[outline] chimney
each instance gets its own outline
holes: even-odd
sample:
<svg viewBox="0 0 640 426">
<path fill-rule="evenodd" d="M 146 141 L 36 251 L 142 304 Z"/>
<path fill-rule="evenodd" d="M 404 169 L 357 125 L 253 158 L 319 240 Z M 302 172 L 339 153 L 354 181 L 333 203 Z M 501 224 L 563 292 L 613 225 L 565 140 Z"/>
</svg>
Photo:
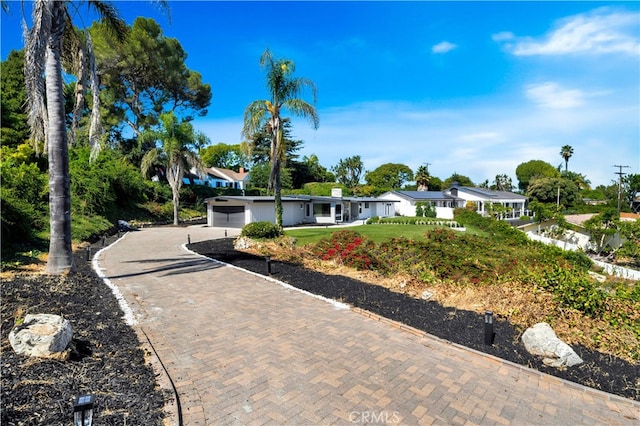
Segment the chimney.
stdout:
<svg viewBox="0 0 640 426">
<path fill-rule="evenodd" d="M 239 173 L 245 173 L 245 169 L 244 167 L 240 167 L 239 169 Z"/>
</svg>

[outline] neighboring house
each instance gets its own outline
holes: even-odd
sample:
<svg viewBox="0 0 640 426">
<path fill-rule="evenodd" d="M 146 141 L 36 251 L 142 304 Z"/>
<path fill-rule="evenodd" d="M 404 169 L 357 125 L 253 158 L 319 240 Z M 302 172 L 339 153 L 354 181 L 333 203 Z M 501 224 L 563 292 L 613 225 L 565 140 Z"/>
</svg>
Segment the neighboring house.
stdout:
<svg viewBox="0 0 640 426">
<path fill-rule="evenodd" d="M 238 172 L 232 170 L 215 167 L 204 168 L 205 176 L 201 178 L 196 176 L 192 176 L 193 182 L 200 185 L 206 185 L 215 188 L 231 188 L 243 190 L 246 189 L 249 179 L 249 173 L 245 169 L 241 167 Z M 189 178 L 185 177 L 184 182 L 189 184 Z M 191 174 L 194 175 L 195 171 L 192 170 Z"/>
<path fill-rule="evenodd" d="M 436 209 L 436 218 L 447 219 L 453 219 L 453 210 L 456 208 L 464 207 L 465 200 L 440 191 L 407 191 L 398 190 L 394 191 L 388 191 L 377 198 L 395 202 L 394 205 L 396 215 L 405 216 L 416 216 L 416 203 L 428 203 Z"/>
<path fill-rule="evenodd" d="M 493 205 L 498 204 L 509 209 L 505 219 L 516 219 L 522 216 L 528 215 L 527 204 L 528 197 L 522 195 L 506 191 L 495 191 L 483 188 L 471 187 L 463 187 L 455 185 L 443 192 L 457 198 L 463 199 L 465 203 L 472 202 L 476 205 L 476 212 L 484 216 L 489 215 Z"/>
<path fill-rule="evenodd" d="M 415 216 L 417 202 L 428 203 L 436 209 L 436 217 L 444 219 L 453 219 L 453 209 L 465 207 L 468 202 L 474 203 L 479 214 L 487 217 L 493 204 L 499 204 L 509 209 L 505 219 L 512 218 L 518 218 L 527 214 L 527 196 L 505 191 L 493 191 L 482 188 L 454 186 L 444 191 L 392 191 L 382 194 L 379 198 L 393 201 L 397 201 L 396 207 L 396 214 L 404 216 Z"/>
<path fill-rule="evenodd" d="M 283 213 L 283 226 L 294 226 L 304 224 L 333 224 L 351 222 L 377 216 L 383 217 L 394 216 L 393 202 L 374 198 L 346 197 L 333 196 L 329 197 L 301 195 L 286 195 L 282 197 Z M 220 196 L 206 199 L 207 209 L 207 226 L 239 228 L 253 222 L 264 221 L 275 223 L 275 202 L 273 196 Z"/>
</svg>

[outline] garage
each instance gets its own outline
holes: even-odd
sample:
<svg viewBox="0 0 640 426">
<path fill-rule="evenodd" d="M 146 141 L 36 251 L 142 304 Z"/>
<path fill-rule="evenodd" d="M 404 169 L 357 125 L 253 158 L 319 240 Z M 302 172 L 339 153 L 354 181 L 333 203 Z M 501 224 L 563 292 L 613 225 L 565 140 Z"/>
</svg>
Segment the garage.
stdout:
<svg viewBox="0 0 640 426">
<path fill-rule="evenodd" d="M 213 205 L 210 212 L 212 221 L 212 226 L 217 227 L 242 228 L 245 224 L 245 206 L 235 206 Z"/>
</svg>

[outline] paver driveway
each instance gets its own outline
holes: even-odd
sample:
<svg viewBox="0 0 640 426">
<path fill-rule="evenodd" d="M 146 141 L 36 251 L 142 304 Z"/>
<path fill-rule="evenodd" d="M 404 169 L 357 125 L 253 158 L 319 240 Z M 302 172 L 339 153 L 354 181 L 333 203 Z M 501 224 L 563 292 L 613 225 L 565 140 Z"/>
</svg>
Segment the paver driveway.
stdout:
<svg viewBox="0 0 640 426">
<path fill-rule="evenodd" d="M 133 310 L 138 328 L 148 336 L 177 388 L 185 425 L 246 425 L 403 424 L 542 424 L 549 425 L 640 424 L 640 404 L 573 384 L 429 337 L 401 329 L 397 326 L 327 302 L 252 274 L 211 261 L 189 252 L 182 246 L 186 243 L 222 237 L 226 230 L 197 226 L 186 228 L 152 228 L 130 233 L 97 256 L 97 262 L 108 279 L 118 287 Z"/>
</svg>

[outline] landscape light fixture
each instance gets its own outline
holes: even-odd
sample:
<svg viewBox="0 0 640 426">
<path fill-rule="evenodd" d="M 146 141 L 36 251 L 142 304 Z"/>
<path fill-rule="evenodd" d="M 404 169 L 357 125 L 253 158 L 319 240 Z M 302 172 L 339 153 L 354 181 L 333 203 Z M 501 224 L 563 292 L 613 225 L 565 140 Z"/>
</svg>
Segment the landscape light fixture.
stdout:
<svg viewBox="0 0 640 426">
<path fill-rule="evenodd" d="M 267 270 L 268 275 L 271 275 L 271 257 L 269 256 L 265 256 L 265 258 Z"/>
<path fill-rule="evenodd" d="M 189 246 L 191 243 L 191 239 L 190 234 L 187 235 L 188 239 L 187 237 L 188 241 Z"/>
<path fill-rule="evenodd" d="M 492 311 L 486 311 L 484 317 L 484 343 L 487 345 L 492 345 L 494 340 L 493 323 L 493 315 Z"/>
<path fill-rule="evenodd" d="M 86 395 L 82 395 L 77 397 L 74 403 L 74 426 L 92 426 L 92 421 L 94 400 L 94 396 L 90 394 Z"/>
</svg>

